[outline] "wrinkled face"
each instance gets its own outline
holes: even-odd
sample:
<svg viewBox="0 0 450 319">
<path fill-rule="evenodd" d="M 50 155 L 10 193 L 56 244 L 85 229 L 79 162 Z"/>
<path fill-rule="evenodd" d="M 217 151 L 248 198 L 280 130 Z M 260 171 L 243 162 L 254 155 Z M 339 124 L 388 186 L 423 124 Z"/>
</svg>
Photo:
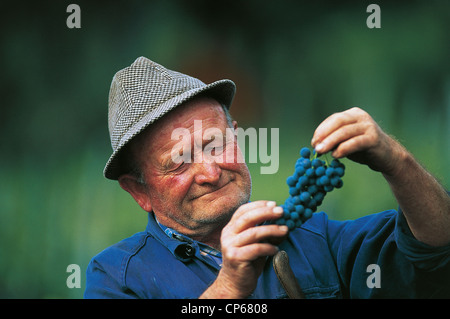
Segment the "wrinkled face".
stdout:
<svg viewBox="0 0 450 319">
<path fill-rule="evenodd" d="M 232 135 L 223 109 L 217 101 L 207 98 L 197 98 L 183 105 L 166 115 L 145 131 L 135 152 L 139 164 L 143 172 L 146 185 L 145 205 L 139 204 L 145 209 L 151 208 L 160 222 L 186 234 L 197 234 L 206 226 L 225 225 L 239 206 L 249 201 L 251 190 L 250 175 L 237 143 L 236 135 Z"/>
</svg>

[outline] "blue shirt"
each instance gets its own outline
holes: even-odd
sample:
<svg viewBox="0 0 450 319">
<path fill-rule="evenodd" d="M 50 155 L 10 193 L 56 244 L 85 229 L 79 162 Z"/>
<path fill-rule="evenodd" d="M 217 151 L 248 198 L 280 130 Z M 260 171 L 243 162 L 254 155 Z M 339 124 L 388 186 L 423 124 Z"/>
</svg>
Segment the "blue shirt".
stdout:
<svg viewBox="0 0 450 319">
<path fill-rule="evenodd" d="M 330 220 L 325 213 L 317 213 L 301 227 L 291 231 L 287 239 L 279 245 L 280 250 L 286 251 L 289 257 L 290 264 L 306 298 L 450 298 L 450 245 L 441 247 L 432 247 L 416 240 L 411 233 L 402 213 L 391 210 L 380 213 L 366 216 L 352 221 L 338 221 Z M 92 259 L 87 269 L 87 278 L 85 298 L 198 298 L 216 278 L 221 266 L 201 248 L 202 244 L 184 236 L 168 236 L 158 224 L 153 214 L 149 213 L 147 229 L 104 250 Z M 250 298 L 287 298 L 286 294 L 274 272 L 270 257 Z M 378 276 L 379 287 L 370 284 L 374 276 Z M 374 271 L 369 265 L 379 265 Z"/>
</svg>

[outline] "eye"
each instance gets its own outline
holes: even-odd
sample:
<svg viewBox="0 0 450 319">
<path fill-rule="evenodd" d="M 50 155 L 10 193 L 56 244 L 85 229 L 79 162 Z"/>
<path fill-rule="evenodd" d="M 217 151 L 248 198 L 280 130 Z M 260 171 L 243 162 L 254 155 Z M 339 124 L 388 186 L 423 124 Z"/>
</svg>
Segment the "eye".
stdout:
<svg viewBox="0 0 450 319">
<path fill-rule="evenodd" d="M 187 164 L 184 162 L 183 162 L 176 164 L 176 165 L 173 169 L 173 170 L 177 170 L 181 168 Z"/>
<path fill-rule="evenodd" d="M 214 156 L 214 155 L 218 155 L 222 154 L 225 148 L 224 141 L 217 139 L 214 140 L 214 141 L 205 146 L 204 151 L 205 152 Z"/>
<path fill-rule="evenodd" d="M 174 148 L 176 149 L 172 149 L 170 159 L 167 159 L 166 167 L 169 168 L 178 167 L 180 163 L 181 164 L 188 162 L 190 162 L 191 158 L 191 154 L 190 150 L 180 149 Z"/>
<path fill-rule="evenodd" d="M 169 174 L 179 174 L 183 172 L 189 167 L 189 163 L 187 163 L 183 161 L 184 162 L 175 163 L 171 163 L 173 164 L 168 167 L 166 167 L 165 172 Z"/>
</svg>

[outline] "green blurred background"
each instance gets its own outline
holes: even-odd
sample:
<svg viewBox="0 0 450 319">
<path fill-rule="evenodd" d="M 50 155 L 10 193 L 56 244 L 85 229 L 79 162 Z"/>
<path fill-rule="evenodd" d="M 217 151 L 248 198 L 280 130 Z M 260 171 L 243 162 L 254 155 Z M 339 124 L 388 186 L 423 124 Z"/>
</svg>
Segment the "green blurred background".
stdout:
<svg viewBox="0 0 450 319">
<path fill-rule="evenodd" d="M 330 114 L 358 105 L 370 113 L 384 130 L 395 136 L 445 185 L 449 188 L 450 132 L 450 1 L 373 1 L 381 6 L 381 29 L 369 29 L 366 25 L 368 1 L 199 1 L 67 1 L 3 2 L 0 11 L 1 60 L 0 173 L 0 298 L 82 298 L 85 285 L 85 270 L 90 258 L 110 245 L 145 228 L 147 216 L 119 185 L 102 177 L 102 171 L 111 151 L 107 126 L 107 101 L 110 82 L 115 72 L 131 64 L 135 58 L 143 55 L 172 69 L 188 73 L 208 82 L 223 78 L 233 78 L 238 88 L 231 112 L 243 128 L 280 128 L 280 168 L 276 175 L 260 175 L 261 163 L 249 164 L 253 178 L 253 199 L 271 199 L 283 202 L 287 195 L 286 177 L 291 173 L 300 148 L 309 144 L 314 128 Z M 350 219 L 397 206 L 383 177 L 365 167 L 344 159 L 347 169 L 344 188 L 329 194 L 321 208 L 335 219 Z M 66 6 L 76 2 L 81 8 L 81 29 L 68 29 Z M 66 287 L 68 264 L 79 264 L 82 272 L 81 289 Z"/>
</svg>

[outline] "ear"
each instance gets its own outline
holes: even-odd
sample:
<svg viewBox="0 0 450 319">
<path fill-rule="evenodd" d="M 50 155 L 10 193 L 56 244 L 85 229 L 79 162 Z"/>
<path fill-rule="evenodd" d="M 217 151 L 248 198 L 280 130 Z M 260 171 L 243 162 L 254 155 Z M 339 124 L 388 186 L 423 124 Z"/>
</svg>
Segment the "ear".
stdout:
<svg viewBox="0 0 450 319">
<path fill-rule="evenodd" d="M 234 137 L 235 141 L 237 141 L 238 130 L 237 132 L 238 125 L 237 121 L 233 120 L 232 123 L 233 127 Z"/>
<path fill-rule="evenodd" d="M 132 175 L 128 174 L 123 175 L 119 176 L 118 181 L 122 189 L 123 189 L 129 193 L 139 205 L 143 209 L 148 212 L 152 211 L 152 208 L 149 195 L 148 194 L 146 185 L 138 182 L 136 177 Z"/>
<path fill-rule="evenodd" d="M 238 124 L 237 121 L 233 120 L 232 123 L 234 129 L 236 130 L 238 128 Z"/>
</svg>

